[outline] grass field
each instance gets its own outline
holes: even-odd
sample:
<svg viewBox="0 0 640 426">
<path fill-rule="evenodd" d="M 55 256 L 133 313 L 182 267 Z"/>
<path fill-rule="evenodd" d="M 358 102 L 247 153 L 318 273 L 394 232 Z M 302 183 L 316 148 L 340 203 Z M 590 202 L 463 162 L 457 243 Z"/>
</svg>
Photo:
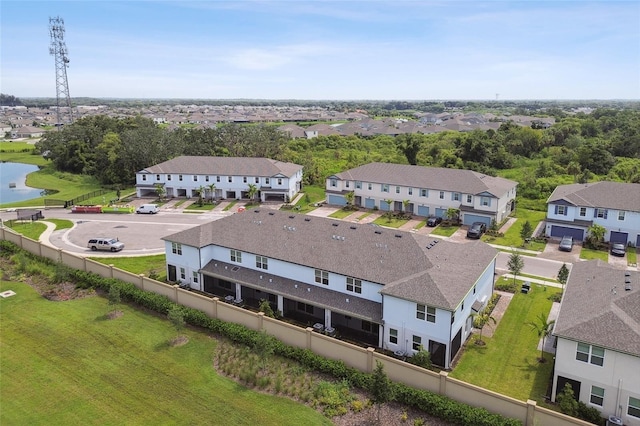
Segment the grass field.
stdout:
<svg viewBox="0 0 640 426">
<path fill-rule="evenodd" d="M 580 259 L 587 260 L 600 259 L 605 262 L 608 262 L 608 251 L 596 250 L 582 247 L 580 253 Z"/>
<path fill-rule="evenodd" d="M 218 375 L 212 366 L 217 342 L 203 333 L 188 330 L 181 332 L 190 338 L 186 345 L 173 347 L 169 343 L 177 334 L 167 320 L 120 305 L 124 315 L 118 319 L 108 320 L 105 315 L 109 310 L 107 299 L 96 296 L 64 302 L 51 302 L 41 297 L 29 286 L 20 283 L 1 281 L 0 291 L 13 290 L 17 295 L 0 300 L 1 350 L 0 424 L 62 425 L 79 424 L 85 425 L 214 424 L 243 425 L 331 425 L 330 421 L 310 408 L 287 399 L 254 392 Z"/>
<path fill-rule="evenodd" d="M 432 232 L 429 234 L 442 236 L 446 237 L 449 237 L 455 233 L 460 227 L 458 226 L 445 226 L 441 224 L 434 228 Z"/>
<path fill-rule="evenodd" d="M 505 233 L 503 237 L 493 237 L 486 235 L 482 237 L 483 241 L 490 242 L 488 243 L 509 247 L 521 247 L 531 250 L 538 251 L 543 251 L 545 247 L 545 243 L 533 241 L 529 242 L 523 247 L 523 241 L 520 235 L 523 224 L 528 220 L 533 231 L 540 221 L 544 220 L 546 213 L 544 212 L 519 208 L 513 216 L 517 219 Z"/>
<path fill-rule="evenodd" d="M 9 226 L 12 230 L 36 241 L 38 241 L 40 236 L 48 227 L 43 223 L 37 222 L 20 222 L 16 223 L 14 222 Z"/>
<path fill-rule="evenodd" d="M 468 341 L 460 361 L 451 374 L 451 376 L 523 401 L 530 399 L 543 403 L 553 368 L 552 355 L 545 353 L 546 363 L 539 363 L 540 351 L 536 348 L 539 341 L 537 333 L 527 323 L 536 321 L 536 317 L 541 313 L 548 316 L 552 303 L 548 298 L 560 289 L 535 285 L 529 294 L 515 293 L 492 338 L 483 337 L 487 346 L 476 346 L 472 340 Z"/>
<path fill-rule="evenodd" d="M 162 281 L 166 280 L 166 258 L 164 254 L 145 256 L 133 257 L 102 257 L 90 258 L 93 260 L 107 265 L 111 264 L 120 269 L 136 274 L 144 274 L 149 277 L 156 276 L 156 280 Z"/>
</svg>

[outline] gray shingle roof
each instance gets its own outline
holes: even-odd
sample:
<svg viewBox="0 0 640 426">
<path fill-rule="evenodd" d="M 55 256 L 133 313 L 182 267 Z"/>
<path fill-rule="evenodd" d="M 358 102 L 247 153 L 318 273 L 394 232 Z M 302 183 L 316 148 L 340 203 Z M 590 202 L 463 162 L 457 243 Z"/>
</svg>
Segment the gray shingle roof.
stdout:
<svg viewBox="0 0 640 426">
<path fill-rule="evenodd" d="M 517 182 L 498 177 L 493 177 L 469 170 L 417 166 L 388 163 L 370 163 L 365 165 L 336 174 L 336 177 L 343 180 L 379 183 L 409 187 L 424 188 L 472 194 L 489 193 L 499 198 L 517 185 Z"/>
<path fill-rule="evenodd" d="M 298 171 L 302 169 L 301 165 L 274 160 L 266 158 L 244 157 L 223 157 L 201 156 L 181 156 L 144 169 L 143 171 L 154 174 L 184 174 L 236 176 L 247 176 L 270 177 L 280 174 L 289 177 L 293 175 Z"/>
<path fill-rule="evenodd" d="M 627 211 L 640 212 L 640 184 L 605 181 L 591 183 L 563 185 L 557 186 L 547 201 L 547 203 L 552 203 L 560 201 L 565 201 L 575 206 L 601 208 L 608 208 Z"/>
<path fill-rule="evenodd" d="M 595 345 L 634 355 L 640 357 L 640 273 L 615 268 L 600 260 L 575 263 L 571 270 L 555 326 L 554 334 L 560 337 Z M 625 290 L 625 282 L 628 278 L 631 283 L 631 290 Z M 624 276 L 628 273 L 629 277 Z"/>
<path fill-rule="evenodd" d="M 359 225 L 326 218 L 312 217 L 265 209 L 256 209 L 239 213 L 165 237 L 169 241 L 201 248 L 213 244 L 288 262 L 307 266 L 386 285 L 383 293 L 450 310 L 455 309 L 459 303 L 497 254 L 496 250 L 482 242 L 460 244 L 442 241 L 427 249 L 432 237 L 367 225 Z"/>
</svg>

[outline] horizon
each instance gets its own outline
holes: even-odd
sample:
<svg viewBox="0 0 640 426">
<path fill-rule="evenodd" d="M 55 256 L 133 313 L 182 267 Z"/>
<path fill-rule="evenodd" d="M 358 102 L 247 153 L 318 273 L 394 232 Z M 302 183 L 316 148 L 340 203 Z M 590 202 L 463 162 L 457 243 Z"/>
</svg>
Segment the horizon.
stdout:
<svg viewBox="0 0 640 426">
<path fill-rule="evenodd" d="M 298 1 L 29 1 L 3 0 L 0 31 L 0 81 L 3 91 L 19 98 L 55 98 L 56 90 L 54 59 L 50 54 L 49 18 L 60 17 L 65 21 L 65 41 L 70 61 L 67 71 L 70 98 L 310 101 L 486 101 L 505 102 L 532 101 L 634 101 L 640 99 L 640 1 L 483 1 Z"/>
</svg>

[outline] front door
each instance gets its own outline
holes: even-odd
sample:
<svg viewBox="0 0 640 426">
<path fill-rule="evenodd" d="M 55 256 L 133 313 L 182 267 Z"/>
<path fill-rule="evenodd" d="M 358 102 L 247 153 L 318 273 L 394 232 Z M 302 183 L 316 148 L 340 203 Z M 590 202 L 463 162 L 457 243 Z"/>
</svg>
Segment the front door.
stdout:
<svg viewBox="0 0 640 426">
<path fill-rule="evenodd" d="M 177 277 L 176 266 L 172 265 L 168 265 L 168 281 L 171 282 L 175 282 Z"/>
</svg>

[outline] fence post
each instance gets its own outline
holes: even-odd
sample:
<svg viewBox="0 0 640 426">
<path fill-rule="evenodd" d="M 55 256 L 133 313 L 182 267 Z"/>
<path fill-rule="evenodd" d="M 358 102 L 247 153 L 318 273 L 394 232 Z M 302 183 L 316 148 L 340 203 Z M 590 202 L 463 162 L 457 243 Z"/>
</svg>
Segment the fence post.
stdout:
<svg viewBox="0 0 640 426">
<path fill-rule="evenodd" d="M 440 371 L 439 375 L 440 377 L 439 386 L 439 394 L 445 396 L 446 396 L 446 387 L 448 376 L 448 372 L 444 371 Z"/>
<path fill-rule="evenodd" d="M 217 312 L 217 308 L 219 300 L 220 300 L 219 297 L 216 297 L 212 298 L 212 317 L 216 319 L 218 318 Z"/>
<path fill-rule="evenodd" d="M 367 350 L 367 371 L 368 373 L 372 373 L 374 369 L 374 360 L 373 355 L 375 351 L 375 348 L 369 347 L 365 350 Z"/>
<path fill-rule="evenodd" d="M 264 312 L 259 312 L 257 313 L 258 321 L 258 331 L 262 331 L 263 329 Z"/>
<path fill-rule="evenodd" d="M 109 264 L 110 272 L 110 278 L 114 278 L 113 270 L 114 266 L 113 264 Z"/>
<path fill-rule="evenodd" d="M 537 404 L 536 401 L 528 399 L 527 402 L 527 410 L 526 415 L 525 426 L 533 426 L 535 421 L 535 413 Z"/>
<path fill-rule="evenodd" d="M 144 290 L 144 279 L 145 275 L 143 274 L 139 274 L 140 280 L 140 289 L 143 290 Z"/>
<path fill-rule="evenodd" d="M 307 350 L 311 350 L 311 344 L 313 328 L 309 327 L 308 327 L 305 329 L 307 334 L 306 343 L 306 348 Z"/>
</svg>

